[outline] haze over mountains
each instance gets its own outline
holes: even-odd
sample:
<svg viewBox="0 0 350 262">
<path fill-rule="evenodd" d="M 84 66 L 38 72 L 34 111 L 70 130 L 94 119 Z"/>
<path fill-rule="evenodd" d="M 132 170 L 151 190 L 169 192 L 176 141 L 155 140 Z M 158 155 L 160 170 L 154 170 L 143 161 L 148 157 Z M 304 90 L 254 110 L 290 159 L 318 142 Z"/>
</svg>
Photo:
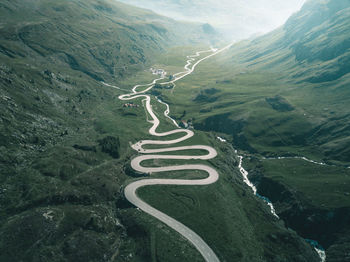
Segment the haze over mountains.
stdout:
<svg viewBox="0 0 350 262">
<path fill-rule="evenodd" d="M 139 155 L 129 145 L 141 139 L 155 139 L 147 133 L 150 126 L 142 98 L 134 99 L 130 105 L 118 99 L 119 95 L 129 92 L 134 85 L 149 83 L 158 76 L 152 75 L 150 68 L 162 68 L 171 75 L 183 71 L 188 55 L 217 45 L 221 39 L 208 22 L 238 38 L 281 25 L 278 29 L 260 37 L 243 41 L 200 64 L 192 74 L 165 88 L 160 85 L 145 93 L 150 96 L 152 108 L 161 121 L 160 131 L 174 130 L 174 124 L 163 115 L 166 107 L 158 102 L 157 97 L 170 105 L 170 114 L 178 123 L 190 123 L 196 135 L 182 145 L 211 145 L 219 154 L 208 162 L 220 174 L 217 183 L 204 187 L 159 186 L 142 188 L 138 193 L 143 200 L 189 227 L 202 237 L 222 261 L 260 261 L 317 262 L 321 260 L 307 240 L 315 245 L 316 240 L 326 250 L 327 262 L 348 262 L 350 246 L 350 106 L 350 0 L 310 0 L 282 25 L 288 14 L 298 10 L 304 1 L 253 0 L 247 1 L 123 0 L 156 11 L 160 14 L 112 0 L 5 0 L 0 2 L 0 261 L 56 262 L 136 262 L 140 261 L 201 262 L 202 258 L 189 242 L 153 217 L 142 212 L 125 199 L 123 189 L 131 182 L 151 175 L 133 171 L 129 161 Z M 256 196 L 244 182 L 238 167 L 241 159 L 238 154 L 243 156 L 243 165 L 249 172 L 248 178 L 254 183 L 260 196 Z M 187 179 L 204 177 L 202 173 L 168 172 L 151 176 Z M 167 159 L 146 162 L 150 166 L 170 165 Z M 272 215 L 266 201 L 272 202 L 280 219 Z M 177 21 L 172 18 L 192 21 Z M 102 81 L 114 86 L 105 86 Z"/>
<path fill-rule="evenodd" d="M 204 1 L 198 0 L 122 0 L 122 2 L 153 10 L 161 14 L 178 19 L 192 21 L 200 21 L 205 23 L 209 23 L 218 28 L 224 33 L 226 38 L 231 39 L 241 39 L 257 33 L 265 33 L 282 25 L 291 14 L 299 10 L 305 0 L 293 0 L 289 1 L 269 0 L 218 0 L 220 1 L 210 0 Z"/>
<path fill-rule="evenodd" d="M 316 240 L 326 249 L 327 261 L 349 261 L 350 236 L 350 173 L 349 169 L 350 153 L 350 88 L 350 0 L 330 0 L 326 1 L 310 0 L 280 28 L 263 36 L 236 44 L 226 53 L 212 59 L 212 63 L 204 65 L 182 85 L 178 86 L 176 97 L 164 93 L 164 99 L 171 102 L 175 117 L 181 117 L 182 113 L 181 109 L 186 108 L 187 116 L 195 118 L 194 125 L 196 129 L 219 132 L 230 138 L 235 147 L 245 151 L 252 159 L 246 161 L 253 181 L 257 185 L 259 194 L 266 196 L 274 203 L 279 216 L 302 236 Z M 185 89 L 193 83 L 199 83 L 195 89 Z M 304 157 L 314 160 L 309 163 Z"/>
<path fill-rule="evenodd" d="M 70 2 L 57 1 L 53 6 L 49 1 L 30 1 L 20 4 L 16 1 L 6 2 L 1 4 L 3 24 L 1 28 L 2 32 L 0 40 L 2 42 L 0 49 L 4 55 L 11 58 L 20 57 L 24 58 L 28 57 L 42 59 L 45 64 L 50 60 L 62 63 L 67 63 L 72 67 L 97 78 L 101 80 L 104 73 L 120 75 L 126 72 L 125 67 L 129 68 L 128 72 L 140 69 L 140 65 L 145 64 L 154 53 L 161 51 L 166 47 L 184 44 L 215 41 L 215 35 L 205 33 L 201 24 L 178 22 L 172 19 L 157 15 L 150 11 L 133 7 L 114 1 L 98 2 L 93 4 L 88 1 L 84 4 L 78 4 L 74 1 Z M 78 20 L 80 25 L 71 26 Z M 17 15 L 21 15 L 24 19 L 18 19 Z M 39 42 L 43 39 L 48 39 L 44 42 Z M 62 35 L 55 32 L 62 32 Z"/>
<path fill-rule="evenodd" d="M 285 25 L 279 29 L 255 40 L 238 45 L 232 49 L 232 61 L 239 59 L 249 67 L 268 69 L 275 72 L 279 72 L 298 83 L 306 82 L 318 85 L 322 91 L 328 91 L 327 102 L 322 107 L 338 116 L 321 123 L 313 130 L 304 129 L 297 132 L 295 136 L 299 136 L 313 144 L 318 144 L 326 155 L 339 160 L 350 161 L 350 134 L 346 127 L 350 120 L 348 109 L 345 105 L 349 99 L 350 91 L 347 87 L 349 83 L 350 61 L 350 43 L 349 39 L 350 33 L 350 4 L 349 0 L 327 1 L 322 2 L 314 0 L 307 2 L 301 11 L 289 18 Z M 339 125 L 341 120 L 344 125 Z M 331 108 L 327 104 L 332 104 Z"/>
</svg>

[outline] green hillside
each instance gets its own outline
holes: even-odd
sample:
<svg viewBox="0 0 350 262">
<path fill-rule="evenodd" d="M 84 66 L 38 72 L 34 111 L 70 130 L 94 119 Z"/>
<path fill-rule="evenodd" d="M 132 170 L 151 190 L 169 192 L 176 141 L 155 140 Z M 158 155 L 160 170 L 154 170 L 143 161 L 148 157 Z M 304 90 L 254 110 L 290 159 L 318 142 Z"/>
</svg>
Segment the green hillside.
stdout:
<svg viewBox="0 0 350 262">
<path fill-rule="evenodd" d="M 350 244 L 348 239 L 350 206 L 349 196 L 350 190 L 349 164 L 350 160 L 350 107 L 348 106 L 350 97 L 350 52 L 350 2 L 346 0 L 336 0 L 320 1 L 307 1 L 302 10 L 290 18 L 284 26 L 262 37 L 237 43 L 228 51 L 215 58 L 200 65 L 195 73 L 179 83 L 173 92 L 162 92 L 163 99 L 171 104 L 173 117 L 186 120 L 193 119 L 195 129 L 213 131 L 229 140 L 234 146 L 253 160 L 245 160 L 251 172 L 251 179 L 258 185 L 260 194 L 271 198 L 276 205 L 278 213 L 288 225 L 304 237 L 318 240 L 327 250 L 329 254 L 328 261 L 349 261 L 346 252 Z M 267 160 L 276 157 L 303 157 L 328 164 L 320 167 L 303 159 Z"/>
<path fill-rule="evenodd" d="M 182 237 L 155 219 L 131 205 L 123 196 L 123 188 L 131 182 L 146 175 L 133 172 L 129 162 L 136 154 L 130 147 L 130 143 L 151 138 L 147 131 L 150 126 L 141 99 L 134 99 L 135 107 L 126 107 L 118 96 L 134 85 L 149 82 L 155 77 L 147 69 L 152 66 L 163 68 L 172 73 L 182 70 L 188 54 L 207 48 L 219 37 L 211 25 L 180 22 L 110 0 L 44 0 L 12 1 L 4 0 L 0 5 L 0 261 L 12 262 L 23 261 L 111 261 L 115 262 L 136 261 L 202 261 L 200 254 Z M 222 261 L 318 261 L 318 256 L 311 246 L 301 239 L 309 236 L 303 230 L 292 223 L 288 212 L 295 209 L 287 204 L 303 203 L 305 209 L 324 204 L 329 209 L 336 209 L 339 214 L 348 207 L 346 196 L 348 177 L 342 166 L 346 160 L 347 148 L 338 140 L 322 143 L 326 136 L 304 139 L 304 134 L 333 121 L 342 122 L 340 98 L 346 103 L 346 75 L 335 83 L 323 83 L 319 89 L 304 76 L 295 76 L 302 66 L 276 63 L 274 68 L 269 58 L 274 52 L 254 58 L 268 41 L 273 42 L 286 38 L 276 31 L 273 39 L 261 37 L 258 43 L 240 43 L 218 57 L 199 66 L 194 74 L 176 83 L 175 90 L 161 89 L 153 90 L 171 105 L 171 113 L 179 120 L 193 118 L 197 135 L 184 143 L 211 145 L 218 151 L 218 157 L 208 162 L 220 172 L 219 182 L 203 187 L 145 187 L 139 192 L 143 199 L 193 229 L 205 240 Z M 329 161 L 338 165 L 332 174 L 341 175 L 343 185 L 338 188 L 337 179 L 328 179 L 328 172 L 319 170 L 324 179 L 336 192 L 314 197 L 317 190 L 310 190 L 304 205 L 304 187 L 298 187 L 299 180 L 291 181 L 278 176 L 286 191 L 297 192 L 290 202 L 276 205 L 286 223 L 275 218 L 266 204 L 246 187 L 237 168 L 238 159 L 232 144 L 252 159 L 248 166 L 257 180 L 265 178 L 268 186 L 274 180 L 273 165 L 262 161 L 262 156 L 297 155 L 301 154 Z M 336 245 L 341 239 L 337 233 L 323 236 L 331 236 L 329 243 L 317 234 L 310 235 L 333 251 L 335 259 L 345 249 Z M 165 108 L 152 97 L 153 109 L 161 120 L 160 130 L 170 130 L 174 127 L 163 115 Z M 168 172 L 154 176 L 192 179 L 201 173 Z M 318 132 L 346 141 L 346 128 L 332 132 Z M 332 107 L 336 95 L 330 96 L 330 88 L 339 88 L 338 101 Z M 276 57 L 292 52 L 287 46 L 276 53 Z M 103 85 L 101 81 L 113 84 L 123 89 L 115 89 Z M 216 135 L 224 136 L 231 143 L 221 143 Z M 326 201 L 328 196 L 335 196 L 342 202 Z M 347 232 L 346 219 L 338 224 Z M 309 172 L 309 167 L 299 168 L 295 172 Z M 314 106 L 325 101 L 328 109 Z M 161 165 L 163 161 L 154 161 L 151 165 Z M 246 49 L 255 50 L 252 54 L 247 54 Z M 303 214 L 294 221 L 303 221 Z M 286 73 L 277 72 L 275 68 L 282 69 Z M 301 236 L 288 227 L 294 227 Z M 261 186 L 260 192 L 268 195 Z"/>
<path fill-rule="evenodd" d="M 122 208 L 131 208 L 123 201 L 121 188 L 125 181 L 133 178 L 125 172 L 128 160 L 133 155 L 128 142 L 146 136 L 147 124 L 144 120 L 144 111 L 143 107 L 130 110 L 122 107 L 122 102 L 117 99 L 120 92 L 102 85 L 100 80 L 112 83 L 125 82 L 130 76 L 139 77 L 139 81 L 148 81 L 155 76 L 143 71 L 153 65 L 155 56 L 176 45 L 206 44 L 214 40 L 212 34 L 205 34 L 202 24 L 180 23 L 147 11 L 109 0 L 59 1 L 40 0 L 30 1 L 4 1 L 0 2 L 0 261 L 125 261 L 131 255 L 135 261 L 149 259 L 149 224 L 134 225 L 120 222 Z M 168 240 L 178 247 L 191 250 L 187 243 L 177 241 L 179 237 L 170 235 Z M 153 230 L 163 237 L 162 230 Z M 127 88 L 136 80 L 129 80 Z M 134 101 L 140 105 L 142 101 Z"/>
<path fill-rule="evenodd" d="M 350 91 L 347 87 L 349 82 L 349 55 L 350 45 L 348 40 L 350 33 L 349 23 L 350 15 L 349 1 L 311 1 L 306 3 L 303 9 L 290 18 L 284 26 L 266 35 L 251 41 L 243 41 L 233 46 L 228 54 L 226 53 L 215 59 L 215 67 L 210 64 L 201 66 L 197 74 L 192 75 L 190 81 L 198 81 L 198 86 L 190 91 L 192 101 L 182 102 L 180 98 L 175 104 L 189 102 L 195 109 L 199 103 L 203 107 L 200 114 L 196 113 L 198 127 L 202 129 L 210 126 L 231 136 L 233 130 L 244 130 L 244 138 L 248 141 L 247 148 L 267 155 L 276 153 L 283 154 L 293 153 L 297 154 L 299 150 L 305 150 L 309 156 L 327 161 L 343 161 L 344 165 L 350 160 L 348 123 L 350 110 L 346 105 L 350 95 Z M 230 119 L 235 123 L 224 123 L 224 126 L 204 120 L 217 116 Z M 207 94 L 200 99 L 195 98 L 212 87 L 220 91 L 213 94 Z M 202 76 L 205 71 L 208 77 Z"/>
<path fill-rule="evenodd" d="M 349 140 L 350 135 L 348 126 L 350 113 L 346 105 L 350 96 L 350 91 L 347 87 L 349 83 L 350 53 L 350 29 L 349 25 L 350 19 L 350 2 L 346 1 L 308 1 L 301 11 L 290 18 L 283 27 L 272 33 L 249 43 L 242 43 L 242 46 L 233 49 L 234 59 L 238 60 L 248 68 L 252 67 L 259 70 L 264 70 L 278 74 L 292 85 L 293 91 L 283 89 L 277 90 L 288 94 L 293 103 L 298 104 L 304 112 L 300 112 L 310 116 L 309 119 L 301 119 L 302 122 L 307 122 L 309 126 L 300 130 L 292 129 L 295 137 L 303 137 L 302 145 L 313 146 L 322 151 L 324 160 L 344 161 L 346 163 L 350 161 Z M 299 144 L 295 139 L 292 143 Z"/>
<path fill-rule="evenodd" d="M 246 45 L 246 50 L 240 50 L 242 60 L 248 62 L 254 60 L 254 65 L 262 64 L 266 66 L 265 62 L 273 67 L 284 65 L 284 69 L 290 69 L 292 78 L 304 80 L 311 83 L 321 83 L 336 80 L 349 73 L 349 49 L 350 45 L 349 40 L 350 30 L 348 25 L 350 17 L 349 1 L 345 0 L 338 1 L 308 1 L 300 12 L 293 15 L 286 23 L 283 27 L 263 37 L 257 39 Z M 248 49 L 251 52 L 244 52 Z"/>
<path fill-rule="evenodd" d="M 98 80 L 110 77 L 120 78 L 143 68 L 155 53 L 164 51 L 166 47 L 201 42 L 211 42 L 213 36 L 205 33 L 200 24 L 194 24 L 180 23 L 144 10 L 113 1 L 43 1 L 3 1 L 0 6 L 2 23 L 1 28 L 0 50 L 2 55 L 18 63 L 24 63 L 25 58 L 29 58 L 32 64 L 49 65 L 58 67 L 67 64 L 74 70 L 80 71 Z"/>
</svg>

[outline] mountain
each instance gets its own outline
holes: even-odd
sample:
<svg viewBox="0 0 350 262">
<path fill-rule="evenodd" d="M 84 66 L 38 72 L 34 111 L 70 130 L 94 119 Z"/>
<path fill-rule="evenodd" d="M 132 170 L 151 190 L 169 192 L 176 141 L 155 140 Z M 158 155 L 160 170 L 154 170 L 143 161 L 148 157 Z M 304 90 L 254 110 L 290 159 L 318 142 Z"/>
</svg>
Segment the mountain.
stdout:
<svg viewBox="0 0 350 262">
<path fill-rule="evenodd" d="M 302 10 L 291 17 L 282 28 L 252 42 L 246 48 L 254 50 L 255 54 L 244 54 L 246 60 L 263 61 L 270 58 L 269 54 L 276 57 L 273 61 L 278 66 L 284 62 L 293 67 L 299 67 L 293 77 L 300 78 L 313 83 L 320 83 L 339 79 L 350 72 L 348 68 L 349 62 L 349 50 L 350 44 L 348 39 L 350 28 L 346 25 L 349 21 L 349 1 L 308 1 L 304 6 Z M 288 59 L 294 59 L 297 64 L 289 61 Z M 268 39 L 274 39 L 273 42 L 265 41 Z"/>
<path fill-rule="evenodd" d="M 248 67 L 252 66 L 256 68 L 269 68 L 275 72 L 279 72 L 295 83 L 310 83 L 318 92 L 326 95 L 322 110 L 326 108 L 330 115 L 320 123 L 312 123 L 309 130 L 303 130 L 302 135 L 307 143 L 314 144 L 320 147 L 324 154 L 330 158 L 346 161 L 350 161 L 349 140 L 350 134 L 346 127 L 349 122 L 349 113 L 345 104 L 350 95 L 350 90 L 345 87 L 349 84 L 350 60 L 350 29 L 348 25 L 350 21 L 350 2 L 346 0 L 340 1 L 310 1 L 306 3 L 301 11 L 291 17 L 283 27 L 263 37 L 254 40 L 248 43 L 244 43 L 234 51 L 233 59 L 238 59 Z M 299 91 L 301 96 L 304 91 Z"/>
<path fill-rule="evenodd" d="M 274 0 L 251 0 L 247 1 L 237 0 L 222 0 L 218 1 L 210 0 L 203 1 L 197 0 L 162 0 L 158 1 L 152 0 L 145 1 L 139 0 L 122 0 L 122 2 L 153 10 L 161 14 L 178 19 L 192 21 L 199 21 L 209 23 L 223 32 L 228 39 L 240 39 L 245 38 L 257 33 L 267 32 L 283 24 L 288 16 L 300 8 L 304 0 L 283 1 L 285 2 Z"/>
<path fill-rule="evenodd" d="M 136 154 L 129 143 L 150 137 L 142 99 L 134 99 L 134 106 L 127 106 L 117 97 L 136 84 L 151 82 L 154 77 L 146 68 L 160 65 L 165 58 L 170 65 L 169 70 L 183 70 L 187 55 L 198 49 L 192 45 L 206 46 L 218 37 L 216 31 L 208 24 L 179 22 L 148 11 L 109 0 L 43 0 L 13 1 L 5 0 L 0 3 L 0 209 L 0 261 L 111 261 L 115 262 L 136 261 L 202 261 L 201 255 L 182 237 L 163 224 L 131 205 L 123 196 L 123 189 L 131 181 L 149 175 L 133 172 L 129 162 Z M 242 181 L 241 174 L 237 167 L 239 160 L 231 145 L 221 143 L 213 133 L 198 132 L 190 143 L 212 144 L 220 155 L 209 164 L 220 168 L 220 181 L 211 187 L 166 187 L 144 188 L 138 193 L 150 203 L 192 228 L 205 239 L 222 260 L 249 261 L 259 260 L 294 261 L 318 261 L 317 255 L 310 245 L 272 216 L 270 210 L 262 199 L 256 198 Z M 164 108 L 155 102 L 153 109 L 162 118 Z M 172 129 L 172 124 L 163 119 L 161 128 Z M 101 81 L 120 86 L 121 90 L 104 85 Z M 169 176 L 188 176 L 185 174 L 169 173 Z"/>
<path fill-rule="evenodd" d="M 119 77 L 124 75 L 126 66 L 132 71 L 139 70 L 156 53 L 162 51 L 167 47 L 182 44 L 200 42 L 209 42 L 214 34 L 206 34 L 200 24 L 179 23 L 165 17 L 157 15 L 152 12 L 132 7 L 115 1 L 89 2 L 84 3 L 76 1 L 57 1 L 53 4 L 49 1 L 29 1 L 25 3 L 5 1 L 0 6 L 3 21 L 1 27 L 1 44 L 0 49 L 2 54 L 9 58 L 16 58 L 35 57 L 42 63 L 68 64 L 72 69 L 80 71 L 99 80 L 109 76 Z"/>
<path fill-rule="evenodd" d="M 266 74 L 266 78 L 255 78 L 263 85 L 271 85 L 271 90 L 266 90 L 265 97 L 262 91 L 249 94 L 257 97 L 250 97 L 250 103 L 260 103 L 264 99 L 264 104 L 256 104 L 248 110 L 253 111 L 256 106 L 268 105 L 276 113 L 280 111 L 284 114 L 273 114 L 270 120 L 272 125 L 267 127 L 262 118 L 255 118 L 256 114 L 263 112 L 246 113 L 239 115 L 234 112 L 231 107 L 243 107 L 247 104 L 233 105 L 228 101 L 216 98 L 214 105 L 205 104 L 206 109 L 217 105 L 221 110 L 213 110 L 200 115 L 197 121 L 204 129 L 205 123 L 199 123 L 210 116 L 223 112 L 234 117 L 238 121 L 246 124 L 237 123 L 239 130 L 245 129 L 245 136 L 254 146 L 247 144 L 245 149 L 249 148 L 253 151 L 264 152 L 266 148 L 280 149 L 284 151 L 290 151 L 289 146 L 300 146 L 317 148 L 315 152 L 321 149 L 322 158 L 327 161 L 343 161 L 343 163 L 350 161 L 349 142 L 349 132 L 347 126 L 349 122 L 349 111 L 345 105 L 349 97 L 350 91 L 347 87 L 349 80 L 349 52 L 350 44 L 348 40 L 350 34 L 349 21 L 350 17 L 349 1 L 308 1 L 301 10 L 290 18 L 285 25 L 263 36 L 250 40 L 242 41 L 232 46 L 229 52 L 216 59 L 216 63 L 220 65 L 220 69 L 212 68 L 210 76 L 218 78 L 212 86 L 226 84 L 223 88 L 229 93 L 235 91 L 228 89 L 241 78 L 248 79 L 248 72 L 260 75 Z M 215 125 L 216 129 L 231 133 L 230 127 Z M 265 138 L 257 141 L 256 136 Z M 283 134 L 281 136 L 274 134 L 275 132 Z M 220 76 L 215 70 L 220 70 Z M 261 130 L 256 130 L 257 124 Z M 293 130 L 293 134 L 286 131 Z"/>
<path fill-rule="evenodd" d="M 327 261 L 349 261 L 348 251 L 349 247 L 350 202 L 348 197 L 350 190 L 350 173 L 349 169 L 350 153 L 350 110 L 349 106 L 350 92 L 349 86 L 350 82 L 350 0 L 310 0 L 280 28 L 258 38 L 242 41 L 232 46 L 228 52 L 224 52 L 198 68 L 197 72 L 177 85 L 175 93 L 162 92 L 162 98 L 171 104 L 173 117 L 179 119 L 193 119 L 195 129 L 215 133 L 231 142 L 234 147 L 244 152 L 247 158 L 244 163 L 250 173 L 250 178 L 258 188 L 258 193 L 269 198 L 275 206 L 278 214 L 285 222 L 288 227 L 294 229 L 304 238 L 316 240 L 326 249 Z M 188 85 L 196 88 L 188 89 Z M 187 108 L 184 116 L 183 108 Z"/>
<path fill-rule="evenodd" d="M 153 76 L 142 71 L 153 63 L 156 56 L 174 46 L 183 45 L 209 43 L 215 36 L 202 24 L 178 22 L 151 12 L 113 1 L 105 0 L 43 0 L 13 1 L 5 0 L 0 2 L 0 201 L 0 261 L 117 261 L 124 261 L 130 254 L 138 260 L 149 254 L 142 241 L 148 241 L 145 226 L 134 225 L 125 217 L 126 222 L 122 225 L 120 216 L 124 207 L 129 207 L 124 201 L 121 192 L 122 185 L 129 177 L 124 171 L 126 163 L 133 153 L 129 148 L 128 141 L 145 135 L 144 116 L 143 108 L 129 112 L 123 108 L 114 90 L 101 84 L 101 80 L 112 83 L 125 81 L 128 77 L 143 73 L 148 82 Z"/>
</svg>

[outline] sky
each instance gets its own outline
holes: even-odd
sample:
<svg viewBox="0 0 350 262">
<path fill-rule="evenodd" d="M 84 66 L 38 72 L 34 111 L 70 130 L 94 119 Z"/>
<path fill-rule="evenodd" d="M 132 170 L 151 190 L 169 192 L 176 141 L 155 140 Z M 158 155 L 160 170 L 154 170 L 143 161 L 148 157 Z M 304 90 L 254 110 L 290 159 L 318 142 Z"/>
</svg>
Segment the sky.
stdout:
<svg viewBox="0 0 350 262">
<path fill-rule="evenodd" d="M 180 20 L 196 21 L 210 24 L 224 32 L 232 35 L 232 38 L 243 38 L 248 37 L 257 33 L 266 33 L 284 24 L 290 15 L 299 10 L 306 0 L 119 0 L 122 2 L 135 5 L 141 7 L 150 9 L 160 14 L 165 15 Z"/>
</svg>

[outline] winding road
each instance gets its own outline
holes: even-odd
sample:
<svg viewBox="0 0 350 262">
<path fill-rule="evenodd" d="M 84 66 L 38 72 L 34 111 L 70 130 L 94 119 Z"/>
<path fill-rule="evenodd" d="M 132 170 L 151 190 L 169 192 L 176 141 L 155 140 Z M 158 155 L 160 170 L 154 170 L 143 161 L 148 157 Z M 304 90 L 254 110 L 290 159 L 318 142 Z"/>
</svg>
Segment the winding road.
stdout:
<svg viewBox="0 0 350 262">
<path fill-rule="evenodd" d="M 141 154 L 145 154 L 136 157 L 130 162 L 133 169 L 139 172 L 151 174 L 153 173 L 186 170 L 200 170 L 204 171 L 209 175 L 204 179 L 182 180 L 184 179 L 144 179 L 133 182 L 125 187 L 124 193 L 127 200 L 140 209 L 161 221 L 179 233 L 193 244 L 207 262 L 219 262 L 219 259 L 213 251 L 199 235 L 183 224 L 171 217 L 151 206 L 138 197 L 137 192 L 140 187 L 155 185 L 183 185 L 188 186 L 209 185 L 214 183 L 219 179 L 219 175 L 216 170 L 209 166 L 201 164 L 186 165 L 179 165 L 159 167 L 143 167 L 141 162 L 152 159 L 166 159 L 189 160 L 193 159 L 208 160 L 216 157 L 217 153 L 215 149 L 211 147 L 203 145 L 199 145 L 153 149 L 144 149 L 143 145 L 173 145 L 189 139 L 194 135 L 193 131 L 185 129 L 180 129 L 175 120 L 169 117 L 170 108 L 167 104 L 158 99 L 159 102 L 167 106 L 164 115 L 172 121 L 177 128 L 171 131 L 160 133 L 156 131 L 160 123 L 152 108 L 150 96 L 145 94 L 148 91 L 159 81 L 164 79 L 164 76 L 146 85 L 137 85 L 132 89 L 132 93 L 119 96 L 120 100 L 130 100 L 138 98 L 144 98 L 146 109 L 151 118 L 147 121 L 153 124 L 149 131 L 151 135 L 159 137 L 165 137 L 173 134 L 182 133 L 185 135 L 177 139 L 169 140 L 142 140 L 133 145 L 132 148 Z M 193 72 L 198 64 L 207 59 L 222 52 L 230 47 L 231 44 L 219 50 L 214 49 L 198 52 L 195 55 L 187 56 L 188 59 L 183 71 L 173 75 L 174 78 L 170 81 L 161 83 L 166 84 L 174 83 L 185 77 Z M 174 152 L 185 150 L 202 150 L 207 151 L 207 155 L 165 155 L 156 153 Z M 196 59 L 203 53 L 211 53 L 197 61 Z M 141 87 L 145 88 L 141 91 L 136 91 Z M 119 89 L 121 88 L 109 85 L 108 86 Z"/>
</svg>

